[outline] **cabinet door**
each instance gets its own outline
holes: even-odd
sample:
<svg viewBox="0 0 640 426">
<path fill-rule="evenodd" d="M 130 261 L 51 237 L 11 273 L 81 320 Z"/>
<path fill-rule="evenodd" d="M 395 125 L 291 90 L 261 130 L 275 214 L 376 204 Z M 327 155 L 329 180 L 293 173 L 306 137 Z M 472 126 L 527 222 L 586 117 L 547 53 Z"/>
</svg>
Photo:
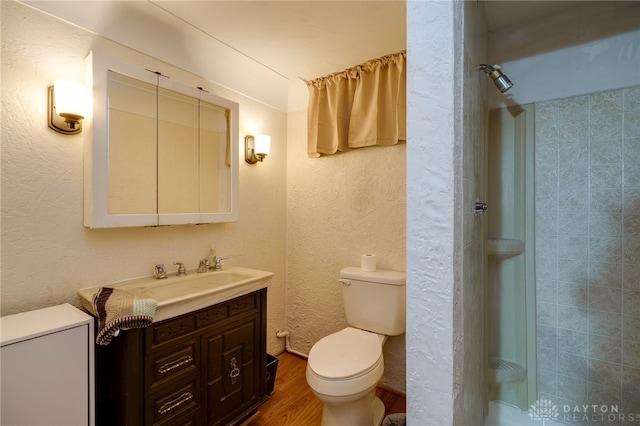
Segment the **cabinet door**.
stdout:
<svg viewBox="0 0 640 426">
<path fill-rule="evenodd" d="M 207 425 L 225 424 L 240 414 L 251 405 L 256 402 L 259 395 L 259 356 L 256 356 L 258 331 L 258 319 L 254 317 L 218 332 L 214 332 L 204 338 L 203 359 L 207 365 L 206 372 Z"/>
<path fill-rule="evenodd" d="M 0 351 L 2 364 L 1 384 L 2 388 L 1 421 L 2 425 L 86 425 L 89 421 L 89 395 L 88 386 L 89 360 L 87 340 L 88 333 L 87 326 L 78 326 L 43 336 L 3 346 Z"/>
</svg>

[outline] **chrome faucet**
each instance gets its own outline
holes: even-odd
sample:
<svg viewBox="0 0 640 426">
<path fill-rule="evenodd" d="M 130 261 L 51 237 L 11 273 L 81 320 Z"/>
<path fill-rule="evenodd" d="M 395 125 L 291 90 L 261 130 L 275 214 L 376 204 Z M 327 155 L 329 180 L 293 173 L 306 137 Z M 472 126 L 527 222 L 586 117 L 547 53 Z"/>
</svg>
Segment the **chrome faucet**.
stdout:
<svg viewBox="0 0 640 426">
<path fill-rule="evenodd" d="M 222 260 L 225 260 L 231 258 L 228 256 L 224 257 L 215 257 L 214 259 L 214 263 L 212 267 L 212 268 L 214 271 L 218 271 L 222 270 Z"/>
<path fill-rule="evenodd" d="M 180 262 L 175 262 L 172 264 L 177 265 L 178 265 L 178 276 L 183 276 L 187 275 L 186 270 L 184 263 Z"/>
<path fill-rule="evenodd" d="M 197 271 L 197 273 L 204 273 L 208 271 L 210 265 L 209 264 L 209 260 L 207 259 L 202 259 L 201 261 L 200 259 L 199 265 Z"/>
<path fill-rule="evenodd" d="M 154 266 L 154 276 L 158 279 L 162 279 L 167 278 L 166 272 L 164 264 L 158 264 Z"/>
</svg>

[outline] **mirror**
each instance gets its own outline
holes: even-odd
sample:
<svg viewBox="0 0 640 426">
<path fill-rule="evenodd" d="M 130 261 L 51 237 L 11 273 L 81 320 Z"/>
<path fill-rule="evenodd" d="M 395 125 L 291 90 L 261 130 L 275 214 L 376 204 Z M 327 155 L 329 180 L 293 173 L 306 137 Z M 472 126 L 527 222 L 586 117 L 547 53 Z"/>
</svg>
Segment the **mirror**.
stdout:
<svg viewBox="0 0 640 426">
<path fill-rule="evenodd" d="M 156 172 L 157 174 L 156 87 L 148 83 L 135 80 L 108 70 L 108 133 L 109 137 L 108 156 L 109 169 L 108 178 L 108 214 L 155 214 L 157 210 Z"/>
<path fill-rule="evenodd" d="M 238 104 L 214 96 L 202 89 L 183 86 L 158 73 L 134 68 L 91 53 L 87 59 L 94 96 L 94 112 L 90 126 L 92 135 L 85 135 L 85 147 L 89 145 L 91 168 L 85 170 L 85 226 L 94 227 L 146 226 L 195 223 L 227 222 L 237 220 L 238 146 L 231 141 L 237 141 Z"/>
</svg>

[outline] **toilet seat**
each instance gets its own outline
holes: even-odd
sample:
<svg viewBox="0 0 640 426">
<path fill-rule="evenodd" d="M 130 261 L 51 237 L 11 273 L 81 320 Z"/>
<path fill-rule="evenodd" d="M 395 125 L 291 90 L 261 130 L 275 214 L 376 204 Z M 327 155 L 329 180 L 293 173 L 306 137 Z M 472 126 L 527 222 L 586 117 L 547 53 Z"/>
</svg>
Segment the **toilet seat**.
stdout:
<svg viewBox="0 0 640 426">
<path fill-rule="evenodd" d="M 327 380 L 345 380 L 363 375 L 375 368 L 382 358 L 382 347 L 379 336 L 374 333 L 349 327 L 325 337 L 319 341 L 312 347 L 308 359 L 308 365 L 315 374 Z"/>
</svg>

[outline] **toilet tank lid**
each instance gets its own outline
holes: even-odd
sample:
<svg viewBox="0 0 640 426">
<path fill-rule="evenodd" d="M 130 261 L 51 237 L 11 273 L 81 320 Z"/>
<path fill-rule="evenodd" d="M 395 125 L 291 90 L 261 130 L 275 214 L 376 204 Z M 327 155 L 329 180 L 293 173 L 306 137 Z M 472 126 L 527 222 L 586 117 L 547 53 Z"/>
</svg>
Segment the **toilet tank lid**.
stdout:
<svg viewBox="0 0 640 426">
<path fill-rule="evenodd" d="M 358 267 L 346 267 L 342 269 L 340 274 L 341 278 L 346 278 L 364 281 L 396 285 L 406 285 L 406 274 L 403 272 L 383 270 L 369 271 L 364 271 Z"/>
</svg>

